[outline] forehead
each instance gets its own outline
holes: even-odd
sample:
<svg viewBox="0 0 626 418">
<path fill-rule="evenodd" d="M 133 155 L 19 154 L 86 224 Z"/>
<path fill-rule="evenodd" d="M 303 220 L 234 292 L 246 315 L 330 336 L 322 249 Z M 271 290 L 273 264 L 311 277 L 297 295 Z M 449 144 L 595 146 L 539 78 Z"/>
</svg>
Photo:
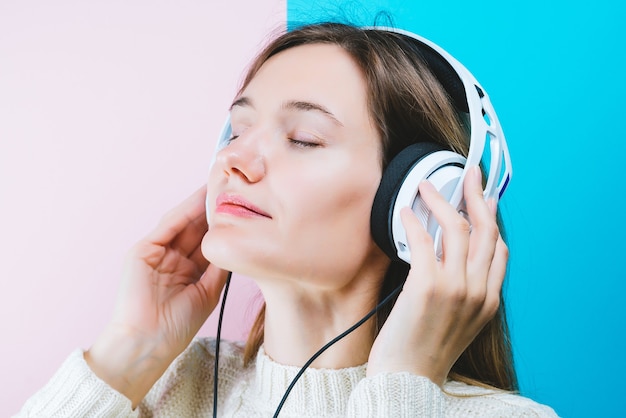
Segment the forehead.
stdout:
<svg viewBox="0 0 626 418">
<path fill-rule="evenodd" d="M 362 72 L 350 55 L 342 48 L 333 44 L 311 44 L 289 48 L 271 57 L 263 64 L 242 93 L 242 96 L 251 96 L 255 101 L 264 100 L 268 104 L 274 101 L 279 102 L 287 100 L 304 100 L 322 104 L 327 107 L 340 119 L 349 119 L 358 115 L 368 117 L 367 98 L 367 85 Z"/>
</svg>

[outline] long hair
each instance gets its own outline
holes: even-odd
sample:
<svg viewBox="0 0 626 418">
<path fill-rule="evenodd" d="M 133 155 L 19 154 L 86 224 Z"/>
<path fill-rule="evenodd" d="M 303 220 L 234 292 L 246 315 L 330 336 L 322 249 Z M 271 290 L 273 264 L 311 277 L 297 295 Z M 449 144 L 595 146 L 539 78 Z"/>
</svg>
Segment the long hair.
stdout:
<svg viewBox="0 0 626 418">
<path fill-rule="evenodd" d="M 381 138 L 382 150 L 381 169 L 385 168 L 391 159 L 407 146 L 413 143 L 426 141 L 435 142 L 466 156 L 469 148 L 469 131 L 445 90 L 431 71 L 419 52 L 407 37 L 387 31 L 364 29 L 337 23 L 325 23 L 305 26 L 283 34 L 268 44 L 251 64 L 243 81 L 240 92 L 244 90 L 265 62 L 271 57 L 287 49 L 308 44 L 331 44 L 339 46 L 350 55 L 364 75 L 366 81 L 369 112 Z M 500 303 L 499 310 L 462 354 L 452 368 L 449 378 L 475 384 L 513 391 L 518 390 L 507 324 L 504 303 Z M 405 282 L 410 267 L 402 262 L 392 261 L 385 274 L 379 295 L 380 301 L 392 291 Z M 265 309 L 263 305 L 253 325 L 247 341 L 244 359 L 246 363 L 252 360 L 263 342 Z M 376 332 L 380 331 L 392 308 L 389 304 L 386 309 L 380 309 L 376 319 Z M 498 217 L 498 225 L 503 225 Z"/>
</svg>

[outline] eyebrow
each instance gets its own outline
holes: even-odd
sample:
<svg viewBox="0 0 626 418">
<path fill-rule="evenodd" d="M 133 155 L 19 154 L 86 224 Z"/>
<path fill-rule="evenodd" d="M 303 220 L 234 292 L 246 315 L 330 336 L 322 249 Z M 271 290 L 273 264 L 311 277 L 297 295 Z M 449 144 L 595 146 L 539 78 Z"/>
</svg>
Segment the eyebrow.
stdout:
<svg viewBox="0 0 626 418">
<path fill-rule="evenodd" d="M 317 103 L 306 101 L 296 100 L 293 100 L 282 103 L 281 108 L 287 110 L 293 110 L 305 112 L 312 111 L 321 113 L 330 119 L 336 124 L 343 127 L 343 123 L 328 109 L 322 105 Z M 248 97 L 242 96 L 235 100 L 231 105 L 230 110 L 237 106 L 242 107 L 250 107 L 254 108 L 252 101 Z"/>
</svg>

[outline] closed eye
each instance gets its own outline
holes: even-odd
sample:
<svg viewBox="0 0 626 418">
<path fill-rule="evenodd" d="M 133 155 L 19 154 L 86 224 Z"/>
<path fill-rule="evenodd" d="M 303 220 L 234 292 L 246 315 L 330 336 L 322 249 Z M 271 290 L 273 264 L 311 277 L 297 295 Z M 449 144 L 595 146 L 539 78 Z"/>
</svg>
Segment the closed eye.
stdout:
<svg viewBox="0 0 626 418">
<path fill-rule="evenodd" d="M 297 140 L 289 137 L 289 141 L 293 146 L 301 148 L 312 148 L 321 147 L 322 145 L 321 143 L 306 141 Z"/>
</svg>

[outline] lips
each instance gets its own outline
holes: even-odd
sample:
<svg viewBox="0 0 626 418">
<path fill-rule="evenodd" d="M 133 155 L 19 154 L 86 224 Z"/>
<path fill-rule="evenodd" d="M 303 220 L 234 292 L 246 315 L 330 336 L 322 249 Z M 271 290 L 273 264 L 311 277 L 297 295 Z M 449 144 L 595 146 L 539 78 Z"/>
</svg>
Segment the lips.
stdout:
<svg viewBox="0 0 626 418">
<path fill-rule="evenodd" d="M 243 217 L 257 217 L 272 218 L 269 214 L 256 206 L 242 197 L 225 193 L 221 193 L 216 200 L 216 206 L 215 213 L 223 213 Z"/>
</svg>

